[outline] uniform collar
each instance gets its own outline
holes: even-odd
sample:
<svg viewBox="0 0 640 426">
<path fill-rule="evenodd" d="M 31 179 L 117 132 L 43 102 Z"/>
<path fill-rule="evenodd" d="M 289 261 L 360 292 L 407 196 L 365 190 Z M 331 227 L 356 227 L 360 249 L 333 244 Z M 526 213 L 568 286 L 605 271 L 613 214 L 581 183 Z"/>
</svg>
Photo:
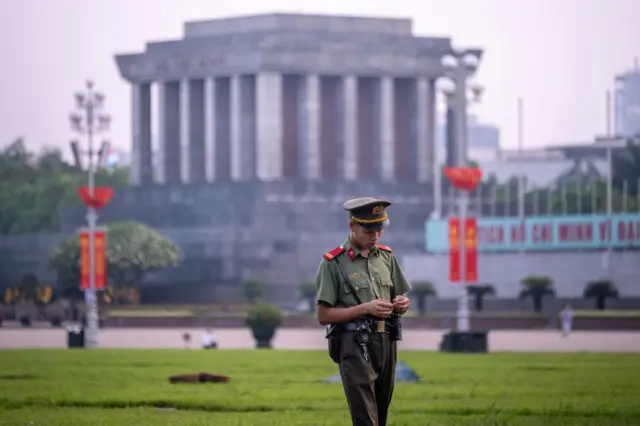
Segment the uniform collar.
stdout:
<svg viewBox="0 0 640 426">
<path fill-rule="evenodd" d="M 347 255 L 352 262 L 360 255 L 362 257 L 361 250 L 351 243 L 350 239 L 347 237 L 343 243 L 342 247 L 343 246 L 345 250 Z M 379 251 L 376 245 L 369 251 L 369 255 L 378 255 Z"/>
</svg>

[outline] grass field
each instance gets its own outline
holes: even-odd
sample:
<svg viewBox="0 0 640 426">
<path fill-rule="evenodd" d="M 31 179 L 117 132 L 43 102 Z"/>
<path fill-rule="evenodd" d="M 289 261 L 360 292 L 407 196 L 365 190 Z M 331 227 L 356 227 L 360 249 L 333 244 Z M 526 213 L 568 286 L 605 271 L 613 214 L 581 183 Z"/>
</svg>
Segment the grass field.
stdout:
<svg viewBox="0 0 640 426">
<path fill-rule="evenodd" d="M 141 351 L 129 350 L 63 351 L 0 351 L 0 425 L 73 426 L 77 425 L 110 426 L 216 425 L 227 426 L 269 425 L 303 426 L 324 425 L 349 425 L 346 405 L 340 384 L 317 383 L 317 379 L 336 374 L 336 368 L 322 351 Z M 414 368 L 423 378 L 418 384 L 397 383 L 391 410 L 390 425 L 523 425 L 595 425 L 628 426 L 640 424 L 640 359 L 638 355 L 540 354 L 448 355 L 436 353 L 404 351 L 399 358 Z M 229 384 L 170 385 L 167 380 L 169 375 L 205 371 L 229 375 L 233 378 Z"/>
</svg>

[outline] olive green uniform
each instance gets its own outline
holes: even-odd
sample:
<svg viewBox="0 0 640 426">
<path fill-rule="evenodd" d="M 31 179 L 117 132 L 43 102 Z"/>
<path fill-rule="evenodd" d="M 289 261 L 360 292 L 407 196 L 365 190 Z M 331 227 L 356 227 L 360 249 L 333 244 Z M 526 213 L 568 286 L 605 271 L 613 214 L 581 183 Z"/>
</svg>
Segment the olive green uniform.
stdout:
<svg viewBox="0 0 640 426">
<path fill-rule="evenodd" d="M 363 348 L 357 343 L 353 332 L 343 332 L 341 336 L 339 369 L 353 424 L 360 426 L 385 426 L 394 387 L 397 352 L 397 346 L 388 333 L 378 333 L 370 335 L 367 345 L 368 358 L 364 353 Z M 402 295 L 410 290 L 410 285 L 405 277 L 399 264 L 389 247 L 378 245 L 370 250 L 368 256 L 363 256 L 362 252 L 347 239 L 339 248 L 330 252 L 322 259 L 317 274 L 317 302 L 333 307 L 344 308 L 355 306 L 357 302 L 351 290 L 342 279 L 334 258 L 338 260 L 362 304 L 376 299 L 391 301 L 392 287 L 395 295 Z"/>
</svg>

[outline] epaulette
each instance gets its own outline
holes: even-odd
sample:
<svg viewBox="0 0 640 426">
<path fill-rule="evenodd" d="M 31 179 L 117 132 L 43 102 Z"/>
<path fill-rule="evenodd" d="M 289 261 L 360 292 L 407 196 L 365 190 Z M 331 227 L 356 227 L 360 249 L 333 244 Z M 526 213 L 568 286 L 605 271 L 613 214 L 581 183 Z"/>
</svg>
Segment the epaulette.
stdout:
<svg viewBox="0 0 640 426">
<path fill-rule="evenodd" d="M 388 246 L 380 244 L 376 244 L 376 247 L 381 250 L 389 252 L 393 252 L 392 248 L 391 248 Z"/>
<path fill-rule="evenodd" d="M 340 246 L 324 254 L 323 257 L 328 260 L 332 260 L 332 259 L 345 251 L 344 247 L 342 246 Z"/>
</svg>

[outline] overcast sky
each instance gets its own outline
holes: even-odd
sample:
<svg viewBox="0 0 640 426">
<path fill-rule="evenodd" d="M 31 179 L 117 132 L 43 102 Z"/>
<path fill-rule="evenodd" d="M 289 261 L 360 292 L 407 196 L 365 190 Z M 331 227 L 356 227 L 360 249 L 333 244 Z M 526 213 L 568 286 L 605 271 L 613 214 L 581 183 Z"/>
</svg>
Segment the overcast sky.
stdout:
<svg viewBox="0 0 640 426">
<path fill-rule="evenodd" d="M 517 100 L 520 95 L 524 100 L 524 144 L 531 147 L 560 143 L 585 142 L 606 131 L 606 91 L 614 89 L 613 75 L 632 68 L 634 57 L 640 57 L 640 0 L 327 0 L 323 2 L 300 0 L 236 0 L 231 2 L 187 0 L 0 0 L 0 91 L 0 146 L 20 136 L 25 137 L 28 145 L 35 149 L 45 145 L 55 145 L 66 148 L 71 135 L 67 116 L 73 105 L 72 93 L 81 89 L 86 78 L 92 78 L 107 97 L 107 106 L 114 119 L 110 138 L 115 145 L 128 149 L 130 142 L 130 88 L 118 74 L 113 58 L 114 53 L 141 51 L 147 41 L 182 37 L 182 22 L 233 15 L 272 12 L 296 12 L 401 17 L 413 17 L 415 32 L 420 35 L 449 36 L 457 46 L 479 46 L 487 52 L 476 80 L 487 88 L 482 103 L 472 109 L 484 121 L 501 127 L 503 147 L 517 147 Z"/>
</svg>

